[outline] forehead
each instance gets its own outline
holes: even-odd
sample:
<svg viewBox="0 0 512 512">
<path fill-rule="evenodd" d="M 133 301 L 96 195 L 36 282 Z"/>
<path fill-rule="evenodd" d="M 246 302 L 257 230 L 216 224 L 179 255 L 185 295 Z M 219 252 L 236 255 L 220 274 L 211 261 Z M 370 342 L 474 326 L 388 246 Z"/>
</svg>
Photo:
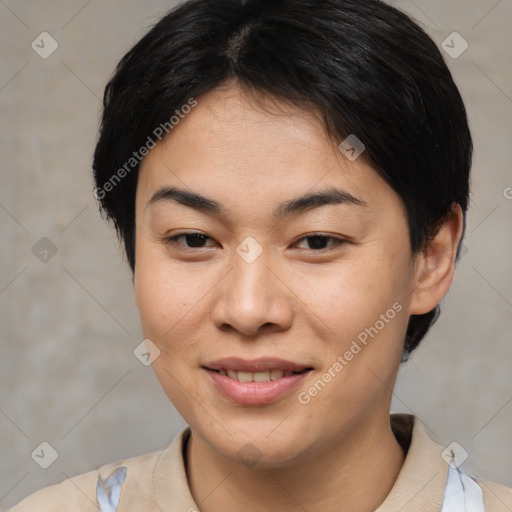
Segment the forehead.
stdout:
<svg viewBox="0 0 512 512">
<path fill-rule="evenodd" d="M 334 141 L 328 137 L 322 120 L 316 112 L 302 110 L 293 105 L 263 96 L 249 96 L 236 87 L 224 87 L 197 98 L 197 106 L 179 122 L 167 136 L 146 156 L 141 165 L 136 202 L 146 205 L 160 188 L 174 186 L 191 190 L 207 197 L 213 197 L 228 208 L 244 207 L 282 203 L 283 199 L 302 195 L 306 192 L 333 187 L 340 188 L 365 202 L 395 194 L 384 181 L 371 167 L 363 156 L 352 162 L 346 159 Z"/>
</svg>

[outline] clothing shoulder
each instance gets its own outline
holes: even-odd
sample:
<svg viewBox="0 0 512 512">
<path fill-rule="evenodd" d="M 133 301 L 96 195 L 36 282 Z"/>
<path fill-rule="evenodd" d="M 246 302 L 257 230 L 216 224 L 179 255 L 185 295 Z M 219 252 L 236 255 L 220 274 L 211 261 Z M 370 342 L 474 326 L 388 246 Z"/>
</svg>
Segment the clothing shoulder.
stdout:
<svg viewBox="0 0 512 512">
<path fill-rule="evenodd" d="M 120 467 L 127 467 L 126 484 L 135 490 L 139 487 L 142 493 L 147 493 L 151 486 L 151 480 L 154 468 L 162 452 L 158 451 L 139 456 L 126 459 L 105 465 L 95 470 L 66 479 L 59 483 L 40 489 L 29 496 L 7 512 L 51 512 L 69 510 L 80 512 L 98 512 L 96 489 L 99 475 L 104 482 Z"/>
<path fill-rule="evenodd" d="M 484 494 L 485 508 L 486 512 L 512 512 L 512 489 L 496 483 L 479 480 L 477 480 Z"/>
</svg>

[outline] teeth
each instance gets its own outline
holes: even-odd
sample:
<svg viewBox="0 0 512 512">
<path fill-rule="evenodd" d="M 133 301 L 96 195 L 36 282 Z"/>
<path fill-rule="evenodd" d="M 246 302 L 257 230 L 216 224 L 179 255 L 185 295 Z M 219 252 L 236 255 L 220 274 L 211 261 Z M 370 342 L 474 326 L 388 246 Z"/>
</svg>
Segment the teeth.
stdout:
<svg viewBox="0 0 512 512">
<path fill-rule="evenodd" d="M 253 381 L 253 373 L 249 372 L 243 372 L 241 371 L 236 373 L 238 373 L 238 380 L 241 382 L 249 382 Z"/>
<path fill-rule="evenodd" d="M 268 371 L 265 371 L 261 372 L 256 372 L 252 374 L 253 378 L 252 380 L 255 382 L 266 382 L 270 380 L 270 372 Z"/>
<path fill-rule="evenodd" d="M 270 371 L 270 378 L 271 380 L 275 380 L 280 378 L 284 376 L 284 372 L 282 370 L 274 369 Z"/>
<path fill-rule="evenodd" d="M 241 382 L 266 382 L 276 380 L 280 378 L 290 376 L 294 374 L 294 372 L 289 370 L 284 370 L 274 369 L 269 371 L 251 372 L 242 371 L 224 370 L 222 369 L 218 371 L 222 375 L 230 377 L 232 379 L 237 380 Z"/>
</svg>

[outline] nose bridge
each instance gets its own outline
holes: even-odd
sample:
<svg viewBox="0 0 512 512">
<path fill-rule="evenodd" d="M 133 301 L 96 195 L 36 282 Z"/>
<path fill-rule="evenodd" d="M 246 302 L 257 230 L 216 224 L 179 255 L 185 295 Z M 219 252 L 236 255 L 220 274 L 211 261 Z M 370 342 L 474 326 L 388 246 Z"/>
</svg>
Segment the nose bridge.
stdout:
<svg viewBox="0 0 512 512">
<path fill-rule="evenodd" d="M 266 324 L 278 324 L 282 327 L 291 320 L 291 313 L 289 305 L 281 287 L 277 285 L 275 276 L 271 269 L 270 252 L 264 251 L 262 246 L 247 239 L 237 247 L 236 253 L 233 257 L 231 270 L 224 280 L 213 310 L 214 321 L 218 327 L 229 325 L 239 331 L 247 335 L 253 335 L 262 326 Z"/>
<path fill-rule="evenodd" d="M 262 311 L 269 307 L 269 302 L 271 298 L 273 286 L 269 281 L 272 274 L 268 268 L 269 264 L 268 251 L 259 250 L 249 242 L 243 242 L 237 249 L 237 253 L 234 257 L 233 266 L 229 285 L 228 294 L 234 302 L 232 305 L 238 304 L 249 313 L 257 314 L 260 310 Z"/>
</svg>

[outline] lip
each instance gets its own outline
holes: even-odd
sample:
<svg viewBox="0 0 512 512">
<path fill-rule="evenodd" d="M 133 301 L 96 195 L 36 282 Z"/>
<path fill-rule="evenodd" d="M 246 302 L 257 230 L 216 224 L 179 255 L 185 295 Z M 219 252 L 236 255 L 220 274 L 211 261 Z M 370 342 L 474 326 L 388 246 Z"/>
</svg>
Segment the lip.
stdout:
<svg viewBox="0 0 512 512">
<path fill-rule="evenodd" d="M 296 372 L 311 368 L 311 366 L 297 363 L 277 358 L 273 358 L 263 357 L 249 360 L 237 357 L 228 357 L 209 362 L 203 365 L 206 369 L 215 370 L 221 370 L 221 369 L 237 371 L 256 372 L 276 369 L 281 370 L 287 370 Z"/>
<path fill-rule="evenodd" d="M 312 367 L 291 362 L 276 358 L 263 358 L 248 360 L 235 357 L 230 357 L 211 362 L 202 367 L 207 373 L 216 389 L 233 402 L 239 405 L 249 405 L 253 406 L 269 404 L 285 397 L 298 387 L 312 369 Z M 220 369 L 239 371 L 255 372 L 276 369 L 300 372 L 296 374 L 282 377 L 278 379 L 265 382 L 241 382 L 216 372 Z"/>
</svg>

